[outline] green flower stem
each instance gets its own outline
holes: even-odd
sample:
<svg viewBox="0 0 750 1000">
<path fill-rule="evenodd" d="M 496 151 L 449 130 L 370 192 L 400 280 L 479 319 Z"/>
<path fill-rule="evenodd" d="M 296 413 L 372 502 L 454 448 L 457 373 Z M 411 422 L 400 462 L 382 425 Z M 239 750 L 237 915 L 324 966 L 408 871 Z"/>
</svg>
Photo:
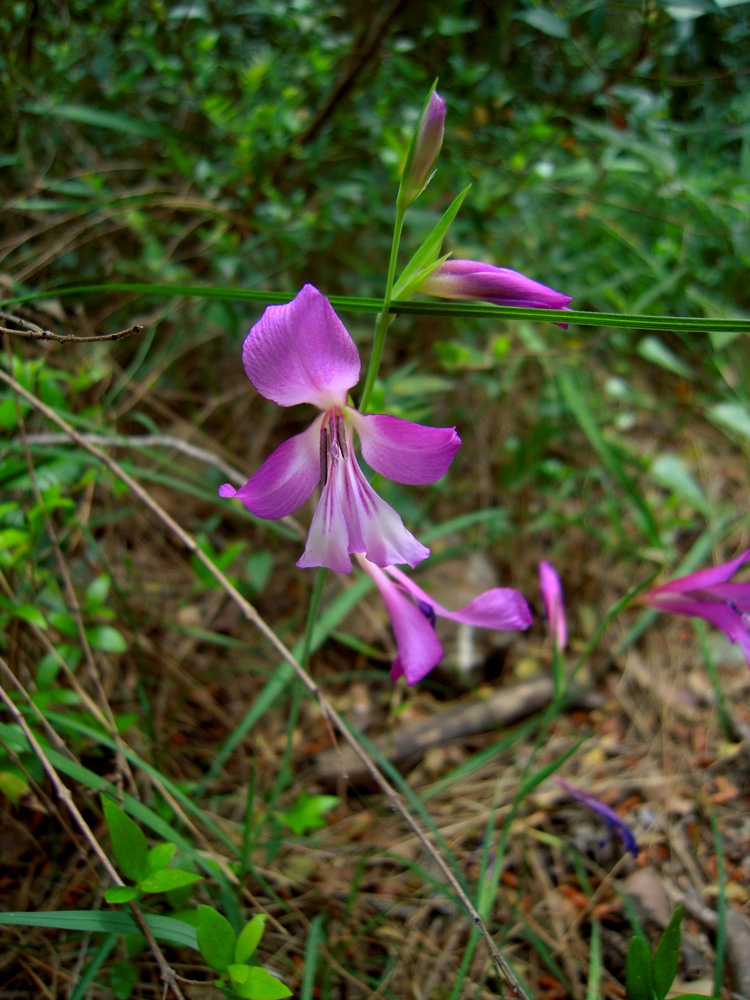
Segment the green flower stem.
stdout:
<svg viewBox="0 0 750 1000">
<path fill-rule="evenodd" d="M 382 354 L 388 327 L 395 317 L 390 314 L 390 308 L 397 263 L 398 252 L 405 213 L 405 208 L 397 203 L 396 216 L 385 293 L 382 308 L 377 317 L 372 352 L 366 379 L 359 407 L 360 413 L 366 413 L 382 358 Z"/>
<path fill-rule="evenodd" d="M 317 573 L 311 594 L 310 599 L 302 648 L 298 662 L 305 668 L 308 663 L 312 642 L 313 632 L 317 623 L 318 611 L 322 594 L 328 571 L 326 567 L 321 567 Z"/>
</svg>

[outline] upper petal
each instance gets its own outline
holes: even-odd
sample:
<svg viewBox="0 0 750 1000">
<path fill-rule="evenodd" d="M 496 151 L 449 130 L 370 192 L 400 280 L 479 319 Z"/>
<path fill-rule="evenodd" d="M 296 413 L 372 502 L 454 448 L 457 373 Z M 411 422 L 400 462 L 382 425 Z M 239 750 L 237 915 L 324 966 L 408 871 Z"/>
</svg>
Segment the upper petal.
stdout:
<svg viewBox="0 0 750 1000">
<path fill-rule="evenodd" d="M 390 617 L 398 649 L 398 656 L 391 669 L 391 680 L 405 674 L 408 685 L 414 685 L 439 663 L 443 655 L 443 649 L 432 625 L 417 607 L 401 593 L 382 570 L 365 559 L 360 559 L 360 563 L 373 579 L 383 600 Z"/>
<path fill-rule="evenodd" d="M 432 607 L 437 615 L 466 624 L 478 627 L 502 630 L 528 628 L 533 621 L 527 602 L 519 592 L 511 588 L 494 588 L 480 594 L 472 601 L 457 611 L 451 612 L 438 603 L 403 572 L 394 566 L 387 566 L 387 573 L 416 599 Z"/>
<path fill-rule="evenodd" d="M 319 451 L 320 429 L 323 418 L 321 414 L 307 430 L 284 441 L 266 460 L 244 486 L 236 490 L 229 484 L 224 484 L 219 491 L 222 497 L 237 496 L 251 512 L 262 518 L 273 519 L 286 516 L 301 506 L 311 495 L 319 478 Z"/>
<path fill-rule="evenodd" d="M 716 585 L 725 583 L 730 579 L 740 566 L 750 559 L 750 548 L 736 558 L 720 565 L 699 571 L 676 579 L 649 591 L 645 594 L 643 599 L 652 604 L 652 598 L 657 598 L 654 603 L 658 603 L 660 594 L 677 593 L 686 593 L 701 590 L 705 591 Z"/>
<path fill-rule="evenodd" d="M 244 342 L 242 356 L 246 374 L 259 393 L 280 405 L 289 406 L 303 402 L 311 403 L 322 409 L 345 404 L 349 390 L 359 381 L 361 366 L 357 347 L 326 298 L 310 284 L 306 284 L 292 302 L 285 305 L 267 307 L 259 321 L 253 326 Z"/>
<path fill-rule="evenodd" d="M 454 428 L 438 428 L 426 426 L 388 415 L 362 415 L 350 408 L 347 412 L 360 438 L 362 455 L 366 462 L 377 472 L 392 480 L 406 484 L 422 484 L 434 482 L 445 474 L 462 442 Z"/>
</svg>

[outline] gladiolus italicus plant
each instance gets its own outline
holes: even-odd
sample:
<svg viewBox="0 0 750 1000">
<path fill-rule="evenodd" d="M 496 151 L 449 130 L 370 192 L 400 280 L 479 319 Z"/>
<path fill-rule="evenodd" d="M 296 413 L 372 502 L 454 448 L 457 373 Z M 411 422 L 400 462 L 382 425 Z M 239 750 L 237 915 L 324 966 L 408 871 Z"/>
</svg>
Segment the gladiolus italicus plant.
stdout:
<svg viewBox="0 0 750 1000">
<path fill-rule="evenodd" d="M 374 492 L 357 463 L 354 445 L 356 433 L 364 459 L 374 471 L 403 484 L 429 484 L 444 476 L 461 442 L 454 428 L 433 428 L 388 415 L 363 415 L 348 403 L 348 391 L 359 382 L 361 366 L 356 345 L 325 297 L 308 283 L 289 305 L 269 306 L 247 336 L 242 351 L 244 370 L 257 392 L 284 407 L 308 402 L 322 411 L 307 430 L 283 442 L 239 490 L 226 483 L 219 490 L 221 497 L 237 497 L 258 517 L 274 519 L 286 516 L 304 504 L 319 483 L 323 490 L 311 524 L 305 550 L 297 565 L 304 568 L 323 566 L 342 573 L 351 572 L 351 553 L 363 553 L 378 567 L 402 562 L 414 567 L 430 553 L 405 527 L 399 515 Z"/>
</svg>

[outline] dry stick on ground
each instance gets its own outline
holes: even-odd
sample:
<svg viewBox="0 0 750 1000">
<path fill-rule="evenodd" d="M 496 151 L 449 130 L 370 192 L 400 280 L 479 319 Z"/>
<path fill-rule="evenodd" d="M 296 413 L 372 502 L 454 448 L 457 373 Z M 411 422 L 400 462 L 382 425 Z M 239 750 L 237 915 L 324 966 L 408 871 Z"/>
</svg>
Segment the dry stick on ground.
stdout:
<svg viewBox="0 0 750 1000">
<path fill-rule="evenodd" d="M 0 687 L 0 698 L 24 734 L 34 754 L 41 763 L 51 782 L 59 799 L 64 802 L 81 832 L 115 885 L 123 887 L 124 883 L 73 800 L 71 792 L 62 780 L 29 726 L 20 710 L 10 698 L 2 687 Z M 137 923 L 147 940 L 149 947 L 157 962 L 165 986 L 172 990 L 177 1000 L 186 1000 L 177 983 L 175 973 L 169 965 L 140 909 L 131 901 L 129 906 Z M 26 692 L 4 660 L 0 657 L 0 669 L 22 695 L 28 699 Z"/>
<path fill-rule="evenodd" d="M 91 444 L 68 423 L 8 374 L 0 370 L 0 380 L 20 394 L 35 408 L 72 438 L 81 447 L 99 459 L 111 472 L 128 485 L 132 491 L 179 539 L 192 555 L 198 559 L 240 609 L 248 621 L 254 624 L 274 648 L 293 669 L 311 695 L 316 698 L 324 715 L 331 720 L 343 738 L 353 749 L 381 790 L 410 827 L 443 874 L 465 910 L 483 937 L 494 966 L 507 983 L 515 996 L 531 1000 L 511 967 L 502 955 L 478 911 L 451 868 L 431 842 L 427 834 L 409 811 L 399 794 L 384 777 L 373 760 L 322 693 L 314 681 L 272 629 L 198 545 L 194 538 L 132 477 L 108 455 Z"/>
<path fill-rule="evenodd" d="M 128 336 L 141 333 L 145 327 L 137 323 L 126 329 L 108 334 L 89 336 L 82 336 L 71 334 L 58 334 L 40 327 L 36 324 L 18 317 L 0 311 L 0 333 L 35 340 L 49 340 L 64 343 L 74 342 L 91 343 L 102 341 L 112 341 L 122 339 Z M 15 329 L 6 324 L 14 324 Z"/>
</svg>

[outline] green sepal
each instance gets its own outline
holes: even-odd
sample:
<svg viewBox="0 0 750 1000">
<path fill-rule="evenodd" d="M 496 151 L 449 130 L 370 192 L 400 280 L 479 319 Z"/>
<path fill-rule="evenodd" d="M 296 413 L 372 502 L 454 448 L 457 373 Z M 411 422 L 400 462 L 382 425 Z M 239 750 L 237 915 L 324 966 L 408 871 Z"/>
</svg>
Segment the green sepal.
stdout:
<svg viewBox="0 0 750 1000">
<path fill-rule="evenodd" d="M 439 250 L 447 232 L 472 185 L 468 185 L 453 201 L 436 225 L 425 238 L 402 272 L 393 290 L 393 299 L 408 298 L 418 287 L 450 254 L 444 256 L 438 261 Z"/>
</svg>

